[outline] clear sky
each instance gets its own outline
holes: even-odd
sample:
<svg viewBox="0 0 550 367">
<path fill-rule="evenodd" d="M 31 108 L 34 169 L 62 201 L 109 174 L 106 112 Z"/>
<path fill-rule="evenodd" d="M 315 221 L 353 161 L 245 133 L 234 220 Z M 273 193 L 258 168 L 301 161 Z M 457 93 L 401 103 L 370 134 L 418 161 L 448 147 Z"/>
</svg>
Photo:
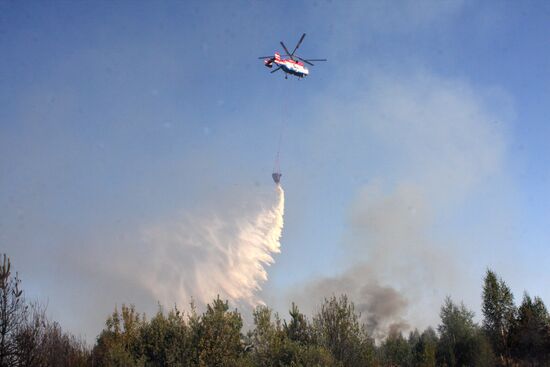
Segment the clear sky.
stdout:
<svg viewBox="0 0 550 367">
<path fill-rule="evenodd" d="M 281 128 L 283 132 L 281 162 L 287 202 L 281 252 L 272 266 L 262 296 L 278 308 L 314 289 L 332 290 L 322 282 L 334 279 L 352 284 L 363 278 L 402 293 L 410 310 L 399 315 L 413 326 L 438 322 L 415 315 L 414 309 L 426 304 L 436 307 L 447 293 L 478 311 L 481 280 L 486 267 L 494 268 L 512 287 L 517 299 L 525 289 L 549 303 L 550 227 L 549 145 L 550 87 L 550 3 L 543 1 L 277 1 L 154 1 L 0 1 L 0 251 L 8 253 L 21 276 L 26 293 L 47 303 L 50 314 L 73 332 L 93 338 L 115 304 L 135 302 L 138 309 L 154 310 L 156 301 L 138 284 L 116 272 L 130 262 L 146 269 L 150 254 L 131 244 L 144 229 L 185 216 L 205 218 L 227 212 L 228 207 L 245 210 L 272 189 L 271 172 Z M 310 68 L 310 76 L 303 81 L 269 73 L 257 57 L 280 51 L 280 39 L 291 48 L 303 32 L 308 33 L 299 55 L 330 60 Z"/>
</svg>

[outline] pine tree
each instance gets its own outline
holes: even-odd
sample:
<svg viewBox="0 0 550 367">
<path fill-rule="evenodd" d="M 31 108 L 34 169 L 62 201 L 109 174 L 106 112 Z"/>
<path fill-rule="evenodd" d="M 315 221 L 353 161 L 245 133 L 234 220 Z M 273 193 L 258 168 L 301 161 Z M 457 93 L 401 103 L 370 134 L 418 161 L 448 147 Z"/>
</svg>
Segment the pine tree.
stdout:
<svg viewBox="0 0 550 367">
<path fill-rule="evenodd" d="M 513 356 L 533 366 L 542 365 L 547 365 L 550 361 L 550 324 L 548 312 L 542 300 L 538 297 L 532 298 L 525 292 L 522 303 L 519 308 L 517 318 L 511 331 L 512 349 Z"/>
<path fill-rule="evenodd" d="M 199 330 L 199 338 L 198 342 L 199 354 L 199 366 L 236 366 L 240 357 L 244 351 L 241 341 L 241 334 L 242 322 L 241 315 L 236 311 L 229 311 L 228 301 L 223 301 L 218 297 L 212 304 L 207 305 L 207 311 L 202 315 Z"/>
<path fill-rule="evenodd" d="M 298 307 L 293 301 L 290 311 L 289 309 L 289 314 L 291 318 L 289 323 L 284 322 L 284 329 L 289 339 L 302 345 L 307 345 L 310 341 L 312 337 L 310 328 L 307 321 L 306 316 L 300 312 Z"/>
</svg>

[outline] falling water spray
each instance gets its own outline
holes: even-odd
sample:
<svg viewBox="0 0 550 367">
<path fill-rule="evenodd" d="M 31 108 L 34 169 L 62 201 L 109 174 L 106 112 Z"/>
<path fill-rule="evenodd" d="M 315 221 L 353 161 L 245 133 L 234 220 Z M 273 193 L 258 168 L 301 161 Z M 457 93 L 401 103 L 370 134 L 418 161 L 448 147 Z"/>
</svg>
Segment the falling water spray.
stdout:
<svg viewBox="0 0 550 367">
<path fill-rule="evenodd" d="M 142 284 L 160 303 L 186 305 L 191 299 L 200 304 L 208 303 L 218 295 L 236 304 L 255 306 L 263 303 L 257 294 L 268 277 L 267 267 L 274 263 L 274 255 L 281 251 L 280 240 L 283 228 L 284 204 L 284 191 L 280 184 L 275 186 L 275 200 L 271 199 L 270 203 L 255 211 L 200 219 L 191 216 L 187 219 L 157 226 L 146 231 L 144 243 L 151 256 L 149 263 L 138 271 L 134 270 L 133 274 L 139 273 Z"/>
</svg>

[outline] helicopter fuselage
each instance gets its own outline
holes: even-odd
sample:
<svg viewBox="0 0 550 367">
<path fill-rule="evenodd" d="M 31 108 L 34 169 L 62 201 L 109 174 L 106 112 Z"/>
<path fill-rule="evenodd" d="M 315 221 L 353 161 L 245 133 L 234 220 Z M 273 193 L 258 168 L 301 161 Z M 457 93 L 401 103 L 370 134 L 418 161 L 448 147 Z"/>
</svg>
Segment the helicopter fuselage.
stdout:
<svg viewBox="0 0 550 367">
<path fill-rule="evenodd" d="M 272 59 L 265 60 L 265 66 L 271 68 L 272 68 L 274 64 L 281 68 L 286 74 L 290 74 L 302 78 L 308 75 L 309 71 L 302 62 L 295 61 L 291 59 L 281 59 L 279 54 L 277 52 Z"/>
</svg>

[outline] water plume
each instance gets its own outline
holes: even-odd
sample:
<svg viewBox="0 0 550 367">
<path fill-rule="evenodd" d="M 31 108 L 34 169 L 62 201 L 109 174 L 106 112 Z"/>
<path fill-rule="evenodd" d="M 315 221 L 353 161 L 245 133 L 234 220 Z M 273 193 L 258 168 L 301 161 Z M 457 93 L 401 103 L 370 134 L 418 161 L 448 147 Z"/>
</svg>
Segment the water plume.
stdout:
<svg viewBox="0 0 550 367">
<path fill-rule="evenodd" d="M 263 303 L 257 294 L 263 284 L 268 278 L 266 267 L 274 262 L 273 255 L 280 252 L 280 239 L 282 234 L 284 209 L 284 192 L 281 186 L 276 185 L 276 201 L 255 211 L 235 214 L 224 213 L 223 217 L 203 218 L 189 217 L 180 221 L 158 225 L 145 231 L 144 236 L 144 244 L 150 256 L 145 267 L 141 269 L 140 283 L 159 301 L 164 304 L 188 304 L 192 299 L 201 305 L 209 302 L 218 295 L 238 305 L 254 306 Z"/>
</svg>

